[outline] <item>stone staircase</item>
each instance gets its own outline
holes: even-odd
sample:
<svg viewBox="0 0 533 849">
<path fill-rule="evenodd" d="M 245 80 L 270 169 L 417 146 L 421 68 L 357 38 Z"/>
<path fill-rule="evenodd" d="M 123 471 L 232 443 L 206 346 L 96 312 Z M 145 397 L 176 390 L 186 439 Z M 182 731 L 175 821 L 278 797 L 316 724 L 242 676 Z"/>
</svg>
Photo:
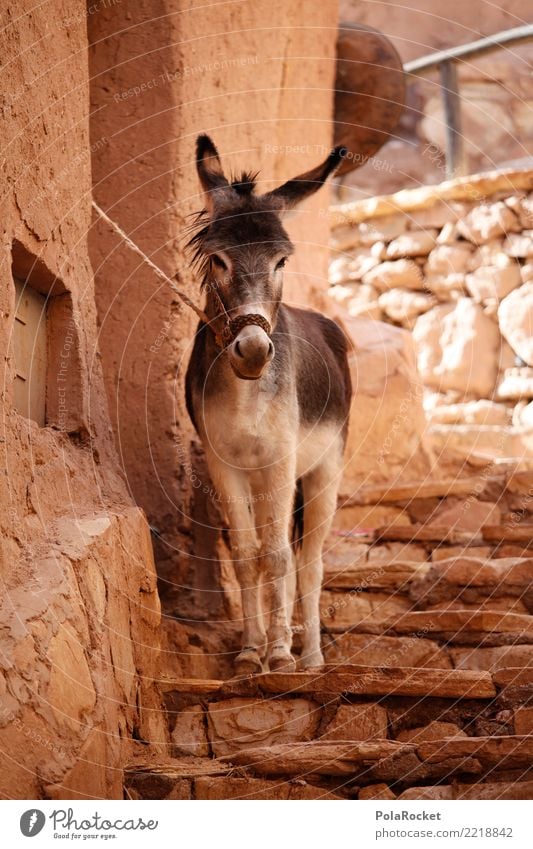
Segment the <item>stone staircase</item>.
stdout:
<svg viewBox="0 0 533 849">
<path fill-rule="evenodd" d="M 169 743 L 155 747 L 141 741 L 124 777 L 126 798 L 179 799 L 530 799 L 533 791 L 533 473 L 509 471 L 498 475 L 395 487 L 364 487 L 340 509 L 327 549 L 321 617 L 326 666 L 320 670 L 294 673 L 270 673 L 237 680 L 230 677 L 231 651 L 237 651 L 238 622 L 234 629 L 215 623 L 203 649 L 212 654 L 220 630 L 219 658 L 210 659 L 221 671 L 219 679 L 196 678 L 193 663 L 184 675 L 159 680 L 169 724 Z M 202 652 L 202 628 L 197 628 L 191 645 Z M 391 524 L 371 527 L 390 508 Z M 497 524 L 483 524 L 485 517 L 498 516 Z M 295 624 L 295 654 L 300 638 Z"/>
</svg>

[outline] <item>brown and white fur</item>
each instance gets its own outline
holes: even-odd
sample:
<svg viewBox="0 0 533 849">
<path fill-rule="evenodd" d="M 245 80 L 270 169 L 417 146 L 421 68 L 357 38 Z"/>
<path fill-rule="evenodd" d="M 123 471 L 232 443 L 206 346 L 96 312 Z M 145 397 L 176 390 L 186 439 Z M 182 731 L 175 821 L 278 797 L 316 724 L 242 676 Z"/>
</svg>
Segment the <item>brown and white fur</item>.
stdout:
<svg viewBox="0 0 533 849">
<path fill-rule="evenodd" d="M 198 230 L 190 241 L 201 269 L 206 296 L 205 312 L 214 325 L 219 321 L 220 303 L 214 293 L 216 288 L 230 317 L 253 313 L 266 317 L 272 329 L 270 336 L 260 326 L 246 325 L 222 351 L 217 345 L 212 330 L 200 321 L 186 377 L 187 408 L 205 449 L 209 471 L 227 518 L 233 563 L 241 588 L 244 620 L 242 649 L 235 662 L 239 674 L 294 668 L 291 652 L 291 624 L 296 578 L 303 617 L 303 640 L 300 668 L 318 667 L 324 663 L 320 643 L 319 601 L 323 574 L 322 549 L 336 506 L 351 395 L 345 338 L 337 325 L 322 314 L 282 304 L 282 267 L 294 249 L 281 221 L 282 214 L 318 190 L 343 156 L 338 148 L 320 166 L 259 197 L 253 176 L 244 174 L 232 183 L 224 175 L 216 147 L 206 135 L 197 140 L 197 168 L 207 207 L 198 217 Z M 303 496 L 303 529 L 295 563 L 291 543 L 296 490 Z"/>
</svg>

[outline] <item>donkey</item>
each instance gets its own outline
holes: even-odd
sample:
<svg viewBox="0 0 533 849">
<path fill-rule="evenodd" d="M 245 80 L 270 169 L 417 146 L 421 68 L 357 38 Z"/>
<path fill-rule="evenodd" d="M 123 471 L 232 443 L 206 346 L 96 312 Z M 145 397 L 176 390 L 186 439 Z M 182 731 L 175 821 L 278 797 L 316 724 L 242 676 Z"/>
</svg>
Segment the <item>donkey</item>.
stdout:
<svg viewBox="0 0 533 849">
<path fill-rule="evenodd" d="M 206 205 L 198 215 L 196 231 L 189 243 L 206 294 L 205 313 L 210 325 L 199 321 L 186 377 L 186 407 L 204 446 L 208 469 L 228 522 L 232 559 L 241 590 L 244 621 L 242 649 L 235 660 L 236 674 L 245 675 L 268 669 L 292 671 L 295 667 L 291 652 L 291 623 L 296 577 L 303 619 L 303 642 L 299 668 L 321 667 L 319 601 L 323 574 L 322 551 L 336 506 L 351 395 L 346 342 L 340 327 L 321 314 L 282 303 L 282 270 L 294 248 L 282 224 L 282 215 L 318 190 L 340 162 L 345 151 L 336 147 L 321 165 L 260 196 L 256 191 L 256 175 L 246 173 L 230 182 L 224 175 L 218 152 L 208 135 L 197 138 L 197 170 Z M 303 517 L 298 546 L 293 546 L 293 515 Z M 264 609 L 267 590 L 270 597 L 269 610 Z M 295 510 L 297 492 L 303 503 Z"/>
</svg>

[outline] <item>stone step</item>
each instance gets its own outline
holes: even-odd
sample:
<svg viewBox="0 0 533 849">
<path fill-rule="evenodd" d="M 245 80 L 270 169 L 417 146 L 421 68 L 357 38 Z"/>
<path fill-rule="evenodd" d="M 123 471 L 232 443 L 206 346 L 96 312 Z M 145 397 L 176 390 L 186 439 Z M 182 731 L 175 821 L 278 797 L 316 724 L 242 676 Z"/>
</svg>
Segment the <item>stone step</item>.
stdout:
<svg viewBox="0 0 533 849">
<path fill-rule="evenodd" d="M 215 759 L 206 758 L 172 759 L 132 763 L 125 770 L 126 797 L 136 799 L 283 799 L 339 799 L 344 798 L 425 799 L 530 798 L 533 781 L 527 779 L 531 766 L 532 738 L 514 736 L 493 738 L 446 738 L 423 744 L 401 743 L 385 740 L 358 743 L 339 741 L 334 743 L 319 741 L 253 747 Z M 455 776 L 477 780 L 475 784 L 455 783 L 451 785 L 415 786 L 417 782 L 434 781 Z M 508 769 L 527 770 L 522 779 L 497 781 L 498 774 Z M 483 782 L 485 775 L 492 780 Z"/>
<path fill-rule="evenodd" d="M 225 681 L 203 681 L 201 687 L 190 679 L 170 679 L 157 682 L 162 693 L 203 695 L 212 698 L 259 695 L 300 695 L 389 696 L 426 696 L 448 698 L 486 699 L 494 697 L 497 691 L 489 673 L 469 670 L 440 669 L 408 667 L 387 667 L 379 668 L 346 664 L 325 666 L 318 670 L 292 673 L 274 672 Z"/>
<path fill-rule="evenodd" d="M 473 775 L 481 777 L 487 774 L 494 778 L 495 771 L 510 770 L 532 770 L 533 740 L 530 736 L 507 736 L 509 737 L 445 738 L 426 743 L 401 743 L 385 740 L 357 743 L 340 741 L 335 743 L 317 741 L 248 748 L 219 760 L 250 769 L 255 774 L 269 776 L 281 775 L 307 778 L 321 776 L 349 777 L 359 784 L 371 784 L 377 781 L 399 786 L 412 785 L 429 778 L 437 780 L 443 777 Z"/>
<path fill-rule="evenodd" d="M 393 524 L 365 530 L 364 534 L 355 534 L 349 531 L 344 532 L 346 536 L 351 536 L 361 542 L 372 542 L 403 541 L 409 543 L 434 543 L 455 545 L 478 546 L 489 542 L 492 546 L 507 543 L 521 543 L 525 549 L 533 546 L 533 525 L 521 523 L 515 526 L 507 525 L 482 525 L 478 533 L 465 530 L 460 530 L 444 525 L 415 523 L 410 525 Z"/>
<path fill-rule="evenodd" d="M 201 759 L 172 759 L 162 762 L 151 762 L 130 764 L 125 770 L 126 797 L 134 799 L 155 800 L 212 800 L 241 799 L 252 800 L 256 799 L 273 800 L 333 800 L 343 798 L 327 788 L 314 786 L 301 779 L 269 780 L 236 774 L 238 770 L 233 769 L 226 763 L 205 758 Z"/>
<path fill-rule="evenodd" d="M 359 589 L 378 590 L 383 589 L 391 591 L 406 589 L 408 584 L 416 577 L 423 578 L 430 569 L 431 564 L 422 562 L 402 561 L 386 562 L 361 562 L 356 560 L 352 563 L 346 558 L 347 562 L 341 568 L 333 561 L 326 559 L 324 570 L 324 589 Z"/>
<path fill-rule="evenodd" d="M 459 674 L 449 670 L 447 675 L 435 670 L 427 670 L 425 688 L 421 687 L 422 670 L 401 669 L 405 680 L 400 680 L 399 670 L 391 669 L 387 675 L 372 676 L 366 671 L 354 679 L 352 665 L 321 674 L 303 673 L 296 675 L 273 674 L 229 682 L 211 681 L 191 694 L 191 681 L 167 681 L 165 697 L 171 743 L 170 753 L 175 757 L 192 756 L 224 756 L 252 747 L 312 741 L 366 742 L 390 738 L 400 742 L 425 742 L 444 737 L 525 734 L 533 733 L 533 709 L 528 708 L 533 689 L 531 668 L 502 669 L 492 675 Z"/>
<path fill-rule="evenodd" d="M 371 533 L 371 537 L 374 542 L 398 541 L 411 542 L 445 543 L 455 545 L 461 544 L 466 545 L 479 545 L 483 543 L 483 537 L 479 534 L 474 534 L 469 531 L 457 530 L 450 526 L 417 523 L 408 526 L 394 525 L 387 525 L 374 529 Z"/>
<path fill-rule="evenodd" d="M 533 558 L 496 558 L 492 559 L 464 556 L 439 559 L 430 563 L 399 561 L 376 563 L 356 561 L 351 565 L 346 556 L 342 569 L 330 562 L 326 562 L 324 574 L 324 588 L 340 590 L 346 589 L 363 591 L 382 590 L 407 593 L 412 599 L 421 602 L 434 603 L 448 599 L 475 601 L 482 597 L 516 596 L 521 597 L 533 590 Z"/>
<path fill-rule="evenodd" d="M 455 645 L 467 645 L 490 646 L 507 645 L 519 642 L 523 644 L 533 643 L 533 618 L 526 614 L 486 610 L 455 609 L 451 610 L 426 610 L 402 613 L 395 617 L 379 619 L 368 617 L 350 628 L 350 632 L 390 636 L 423 635 Z M 346 628 L 338 627 L 332 621 L 323 626 L 326 633 L 335 633 L 344 632 Z"/>
<path fill-rule="evenodd" d="M 482 534 L 484 540 L 494 543 L 509 542 L 507 543 L 518 542 L 533 547 L 533 525 L 521 523 L 514 526 L 498 525 L 486 525 L 481 528 Z"/>
<path fill-rule="evenodd" d="M 352 632 L 324 635 L 323 648 L 326 662 L 330 664 L 341 663 L 372 665 L 379 667 L 410 667 L 450 669 L 453 665 L 449 651 L 439 645 L 437 641 L 429 639 L 430 635 L 422 632 L 417 636 L 395 637 L 357 633 Z M 491 667 L 476 666 L 464 667 L 480 670 Z"/>
<path fill-rule="evenodd" d="M 368 485 L 360 487 L 357 492 L 343 499 L 339 507 L 399 502 L 408 502 L 415 499 L 440 498 L 453 496 L 458 497 L 467 497 L 479 490 L 479 486 L 487 484 L 490 479 L 484 478 L 471 477 L 467 478 L 455 478 L 447 480 L 432 480 L 416 481 L 404 484 L 379 485 Z"/>
<path fill-rule="evenodd" d="M 518 780 L 513 782 L 482 783 L 427 786 L 409 788 L 395 798 L 400 800 L 533 800 L 533 780 Z"/>
<path fill-rule="evenodd" d="M 450 599 L 474 603 L 486 598 L 493 599 L 504 597 L 508 599 L 515 597 L 522 599 L 526 605 L 533 610 L 533 559 L 515 558 L 506 558 L 487 560 L 468 557 L 459 557 L 440 560 L 433 563 L 426 569 L 413 570 L 412 578 L 401 587 L 409 593 L 410 598 L 416 601 L 418 606 L 432 604 Z"/>
</svg>

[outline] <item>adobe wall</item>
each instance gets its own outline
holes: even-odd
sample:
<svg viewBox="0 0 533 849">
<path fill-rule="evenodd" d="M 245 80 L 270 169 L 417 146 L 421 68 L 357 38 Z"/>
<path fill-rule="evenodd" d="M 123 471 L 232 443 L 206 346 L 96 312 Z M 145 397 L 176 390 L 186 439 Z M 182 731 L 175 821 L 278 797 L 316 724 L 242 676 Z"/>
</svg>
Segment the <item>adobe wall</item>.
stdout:
<svg viewBox="0 0 533 849">
<path fill-rule="evenodd" d="M 336 0 L 313 5 L 312 13 L 304 16 L 298 0 L 220 5 L 207 11 L 177 0 L 143 0 L 133 5 L 116 4 L 89 18 L 94 192 L 97 200 L 168 274 L 178 271 L 189 294 L 199 299 L 198 287 L 188 273 L 184 245 L 189 213 L 202 207 L 194 165 L 194 140 L 201 131 L 213 135 L 227 169 L 259 168 L 261 188 L 266 190 L 325 158 L 332 141 L 332 90 L 337 19 Z M 196 448 L 191 456 L 192 429 L 183 404 L 183 380 L 196 321 L 140 261 L 120 245 L 104 224 L 96 226 L 91 244 L 106 387 L 121 464 L 134 500 L 144 507 L 156 532 L 156 552 L 162 592 L 172 597 L 172 610 L 198 617 L 219 604 L 217 575 L 211 562 L 218 535 L 205 526 L 220 525 L 203 487 L 210 488 Z M 328 190 L 321 191 L 288 224 L 298 249 L 286 272 L 287 296 L 298 303 L 322 305 L 327 276 Z M 190 553 L 194 545 L 198 557 L 192 564 Z M 191 513 L 200 523 L 191 528 Z"/>
<path fill-rule="evenodd" d="M 87 231 L 90 226 L 91 169 L 89 143 L 86 8 L 82 0 L 52 0 L 43 6 L 22 0 L 3 13 L 4 118 L 0 126 L 4 187 L 1 202 L 0 283 L 1 420 L 0 451 L 4 481 L 0 489 L 0 538 L 2 589 L 0 604 L 0 745 L 4 768 L 0 774 L 0 794 L 5 798 L 91 796 L 122 797 L 122 764 L 128 756 L 131 736 L 160 739 L 164 731 L 144 713 L 156 702 L 149 681 L 155 670 L 159 608 L 148 528 L 140 510 L 131 503 L 117 465 L 109 424 L 97 338 L 93 277 L 87 249 Z M 42 428 L 13 409 L 13 335 L 15 296 L 11 262 L 17 275 L 53 296 L 48 309 L 54 332 L 49 341 L 48 426 Z M 92 6 L 95 17 L 102 3 Z"/>
</svg>

